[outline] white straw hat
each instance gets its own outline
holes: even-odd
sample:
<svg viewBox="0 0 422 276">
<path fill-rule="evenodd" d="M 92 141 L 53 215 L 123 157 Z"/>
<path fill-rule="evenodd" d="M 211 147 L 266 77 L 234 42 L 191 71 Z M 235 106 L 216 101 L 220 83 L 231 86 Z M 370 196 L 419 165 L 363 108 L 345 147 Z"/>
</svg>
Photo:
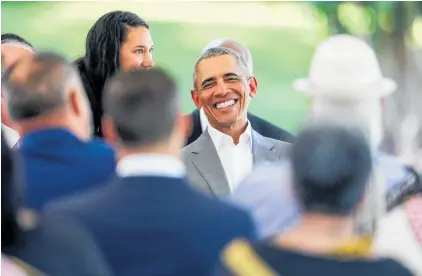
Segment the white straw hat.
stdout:
<svg viewBox="0 0 422 276">
<path fill-rule="evenodd" d="M 379 64 L 374 51 L 366 42 L 350 35 L 336 35 L 329 38 L 319 45 L 315 53 L 312 61 L 308 78 L 295 80 L 293 84 L 294 89 L 311 97 L 324 97 L 348 100 L 383 98 L 396 90 L 397 86 L 394 80 L 382 76 Z"/>
</svg>

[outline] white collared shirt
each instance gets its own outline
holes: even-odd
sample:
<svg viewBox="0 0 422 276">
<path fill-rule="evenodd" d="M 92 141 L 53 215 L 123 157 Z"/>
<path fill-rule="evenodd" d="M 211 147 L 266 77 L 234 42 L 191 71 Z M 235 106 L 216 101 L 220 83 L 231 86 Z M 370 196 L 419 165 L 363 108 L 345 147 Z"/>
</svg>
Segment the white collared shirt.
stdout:
<svg viewBox="0 0 422 276">
<path fill-rule="evenodd" d="M 2 131 L 6 141 L 8 143 L 9 147 L 13 148 L 18 142 L 20 138 L 18 132 L 11 128 L 3 124 L 2 125 Z"/>
<path fill-rule="evenodd" d="M 253 167 L 252 140 L 252 131 L 249 120 L 248 125 L 244 133 L 240 136 L 239 143 L 235 145 L 231 136 L 225 134 L 217 130 L 208 124 L 208 131 L 216 149 L 224 170 L 232 192 L 233 192 L 241 181 L 252 171 Z"/>
<path fill-rule="evenodd" d="M 123 157 L 118 163 L 116 168 L 117 174 L 121 177 L 146 176 L 156 176 L 176 178 L 180 178 L 184 177 L 186 172 L 185 167 L 182 161 L 172 156 L 163 154 L 144 154 L 140 153 L 138 154 L 134 154 Z"/>
<path fill-rule="evenodd" d="M 207 116 L 204 111 L 202 107 L 200 110 L 200 120 L 201 124 L 202 132 L 206 132 L 205 131 L 209 123 Z"/>
</svg>

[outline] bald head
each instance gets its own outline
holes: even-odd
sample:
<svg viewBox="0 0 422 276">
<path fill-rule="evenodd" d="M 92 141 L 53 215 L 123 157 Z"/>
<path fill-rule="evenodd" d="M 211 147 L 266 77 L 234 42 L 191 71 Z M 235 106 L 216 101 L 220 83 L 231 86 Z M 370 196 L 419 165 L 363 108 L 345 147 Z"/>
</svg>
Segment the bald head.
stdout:
<svg viewBox="0 0 422 276">
<path fill-rule="evenodd" d="M 13 34 L 2 34 L 1 39 L 1 69 L 3 73 L 6 70 L 19 59 L 34 53 L 34 49 L 32 45 L 27 41 L 21 37 L 17 35 Z"/>
<path fill-rule="evenodd" d="M 203 52 L 205 52 L 211 48 L 221 47 L 223 48 L 227 48 L 234 51 L 240 55 L 246 63 L 249 71 L 249 75 L 253 75 L 253 60 L 252 55 L 248 48 L 245 45 L 238 41 L 228 38 L 219 38 L 211 41 L 204 47 Z"/>
<path fill-rule="evenodd" d="M 35 118 L 49 114 L 65 105 L 67 101 L 69 92 L 72 88 L 81 91 L 82 85 L 79 80 L 77 70 L 64 58 L 58 55 L 51 53 L 38 53 L 20 59 L 7 70 L 5 72 L 2 77 L 3 92 L 10 118 L 15 121 L 21 121 Z"/>
</svg>

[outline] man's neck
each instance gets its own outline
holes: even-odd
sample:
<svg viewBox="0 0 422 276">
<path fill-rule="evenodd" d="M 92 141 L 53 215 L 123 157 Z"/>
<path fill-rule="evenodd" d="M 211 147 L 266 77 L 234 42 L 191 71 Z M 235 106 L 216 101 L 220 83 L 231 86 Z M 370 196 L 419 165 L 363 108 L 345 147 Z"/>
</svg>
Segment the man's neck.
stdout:
<svg viewBox="0 0 422 276">
<path fill-rule="evenodd" d="M 161 143 L 156 145 L 150 146 L 139 146 L 129 147 L 125 146 L 117 145 L 118 159 L 125 158 L 123 157 L 138 154 L 153 154 L 166 155 L 174 157 L 178 159 L 180 159 L 180 150 L 179 148 L 175 149 L 171 146 L 167 144 L 161 144 Z"/>
<path fill-rule="evenodd" d="M 315 214 L 304 214 L 301 219 L 301 223 L 289 232 L 281 234 L 275 239 L 275 243 L 283 247 L 285 247 L 300 251 L 308 252 L 317 254 L 326 252 L 344 241 L 353 237 L 352 227 L 352 223 L 350 218 L 339 217 Z"/>
<path fill-rule="evenodd" d="M 20 122 L 20 126 L 19 133 L 21 137 L 22 137 L 36 131 L 47 129 L 56 128 L 65 129 L 71 132 L 75 135 L 82 140 L 87 139 L 81 135 L 79 129 L 75 129 L 75 125 L 70 122 L 64 114 L 58 114 L 50 116 L 46 116 L 41 118 L 31 119 Z"/>
<path fill-rule="evenodd" d="M 245 119 L 243 120 L 239 120 L 233 124 L 229 126 L 224 126 L 211 123 L 210 124 L 212 127 L 221 132 L 233 138 L 233 143 L 237 145 L 239 143 L 240 137 L 246 130 L 248 126 L 248 122 L 245 117 Z"/>
<path fill-rule="evenodd" d="M 1 123 L 6 126 L 13 130 L 17 131 L 17 126 L 9 121 L 10 120 L 2 120 L 2 122 Z"/>
</svg>

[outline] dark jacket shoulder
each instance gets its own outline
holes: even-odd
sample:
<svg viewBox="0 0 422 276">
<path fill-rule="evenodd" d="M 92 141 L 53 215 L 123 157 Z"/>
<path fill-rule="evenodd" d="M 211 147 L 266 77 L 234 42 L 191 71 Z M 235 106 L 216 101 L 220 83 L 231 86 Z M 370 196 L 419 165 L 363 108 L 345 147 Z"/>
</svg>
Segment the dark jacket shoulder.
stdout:
<svg viewBox="0 0 422 276">
<path fill-rule="evenodd" d="M 251 124 L 252 128 L 263 136 L 277 140 L 286 142 L 290 143 L 294 142 L 294 136 L 287 131 L 271 123 L 264 119 L 253 114 L 248 112 L 248 118 Z"/>
<path fill-rule="evenodd" d="M 24 232 L 24 245 L 14 249 L 13 255 L 24 261 L 48 275 L 62 275 L 64 276 L 79 275 L 106 276 L 112 274 L 101 252 L 93 238 L 85 228 L 74 220 L 61 214 L 59 215 L 49 214 L 40 216 L 38 226 L 34 229 Z"/>
</svg>

